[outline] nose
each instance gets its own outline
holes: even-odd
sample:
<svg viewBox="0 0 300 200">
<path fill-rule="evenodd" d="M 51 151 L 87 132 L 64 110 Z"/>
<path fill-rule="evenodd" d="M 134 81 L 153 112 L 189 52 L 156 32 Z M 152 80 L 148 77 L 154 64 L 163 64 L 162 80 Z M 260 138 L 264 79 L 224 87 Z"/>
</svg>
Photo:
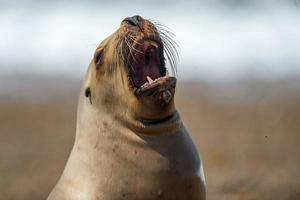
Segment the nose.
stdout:
<svg viewBox="0 0 300 200">
<path fill-rule="evenodd" d="M 133 26 L 137 26 L 142 29 L 143 23 L 143 18 L 141 16 L 137 15 L 134 16 L 125 18 L 123 21 L 123 22 L 127 22 L 129 24 Z"/>
</svg>

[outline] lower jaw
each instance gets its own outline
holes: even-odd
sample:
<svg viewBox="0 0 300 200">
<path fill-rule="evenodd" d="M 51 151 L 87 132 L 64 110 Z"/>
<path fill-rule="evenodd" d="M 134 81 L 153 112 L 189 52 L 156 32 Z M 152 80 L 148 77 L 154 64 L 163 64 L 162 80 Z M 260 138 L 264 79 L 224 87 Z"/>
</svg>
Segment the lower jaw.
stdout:
<svg viewBox="0 0 300 200">
<path fill-rule="evenodd" d="M 153 81 L 150 82 L 150 81 L 144 84 L 140 87 L 135 89 L 135 95 L 138 97 L 149 97 L 154 95 L 158 93 L 167 92 L 169 91 L 173 97 L 174 93 L 174 91 L 176 87 L 176 81 L 177 81 L 175 77 L 165 76 L 157 78 Z"/>
<path fill-rule="evenodd" d="M 134 105 L 135 114 L 136 118 L 154 121 L 170 116 L 175 110 L 174 103 L 175 86 L 176 82 L 176 78 L 172 77 L 161 77 L 160 79 L 153 83 L 149 86 L 145 88 L 141 88 L 137 89 L 134 93 L 135 98 Z"/>
</svg>

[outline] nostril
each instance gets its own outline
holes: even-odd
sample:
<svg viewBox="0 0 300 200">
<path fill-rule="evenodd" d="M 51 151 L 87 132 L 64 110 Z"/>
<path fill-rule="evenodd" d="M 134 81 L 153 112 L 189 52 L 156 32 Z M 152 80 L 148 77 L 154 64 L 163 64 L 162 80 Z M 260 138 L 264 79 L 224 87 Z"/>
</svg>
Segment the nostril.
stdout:
<svg viewBox="0 0 300 200">
<path fill-rule="evenodd" d="M 131 18 L 135 18 L 133 19 L 140 23 L 142 22 L 142 17 L 138 15 L 136 15 Z"/>
<path fill-rule="evenodd" d="M 128 23 L 133 26 L 134 26 L 138 25 L 136 24 L 135 23 L 131 17 L 128 17 L 123 20 L 124 21 Z"/>
<path fill-rule="evenodd" d="M 142 28 L 143 22 L 143 18 L 141 16 L 137 15 L 134 16 L 125 18 L 123 21 L 127 22 L 129 25 L 133 26 L 137 26 L 141 28 Z"/>
</svg>

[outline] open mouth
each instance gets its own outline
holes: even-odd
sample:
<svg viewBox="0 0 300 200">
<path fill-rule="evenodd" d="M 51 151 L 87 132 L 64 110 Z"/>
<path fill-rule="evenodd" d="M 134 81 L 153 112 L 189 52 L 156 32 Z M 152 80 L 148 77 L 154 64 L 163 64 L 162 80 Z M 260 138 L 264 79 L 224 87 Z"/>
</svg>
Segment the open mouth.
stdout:
<svg viewBox="0 0 300 200">
<path fill-rule="evenodd" d="M 146 41 L 141 41 L 142 43 L 133 47 L 135 51 L 132 56 L 131 73 L 132 79 L 134 86 L 138 88 L 140 87 L 147 82 L 150 82 L 158 78 L 166 75 L 166 71 L 165 66 L 163 54 L 163 48 L 161 44 L 155 41 L 149 40 L 144 40 Z"/>
<path fill-rule="evenodd" d="M 156 92 L 165 90 L 169 87 L 175 88 L 176 81 L 176 77 L 169 77 L 165 66 L 165 62 L 163 50 L 163 43 L 159 40 L 155 40 L 145 39 L 136 43 L 133 47 L 133 51 L 131 55 L 129 70 L 129 78 L 132 85 L 134 89 L 135 94 L 140 97 L 145 95 L 148 96 L 152 95 Z"/>
</svg>

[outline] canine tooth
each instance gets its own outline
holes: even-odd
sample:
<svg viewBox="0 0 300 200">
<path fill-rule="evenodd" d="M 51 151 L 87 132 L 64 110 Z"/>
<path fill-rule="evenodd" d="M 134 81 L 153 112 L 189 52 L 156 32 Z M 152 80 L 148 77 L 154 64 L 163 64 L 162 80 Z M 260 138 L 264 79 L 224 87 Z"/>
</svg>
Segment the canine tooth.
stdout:
<svg viewBox="0 0 300 200">
<path fill-rule="evenodd" d="M 150 44 L 156 48 L 158 48 L 158 44 L 156 42 L 150 41 Z"/>
<path fill-rule="evenodd" d="M 150 84 L 154 82 L 148 75 L 147 78 L 147 79 Z"/>
</svg>

